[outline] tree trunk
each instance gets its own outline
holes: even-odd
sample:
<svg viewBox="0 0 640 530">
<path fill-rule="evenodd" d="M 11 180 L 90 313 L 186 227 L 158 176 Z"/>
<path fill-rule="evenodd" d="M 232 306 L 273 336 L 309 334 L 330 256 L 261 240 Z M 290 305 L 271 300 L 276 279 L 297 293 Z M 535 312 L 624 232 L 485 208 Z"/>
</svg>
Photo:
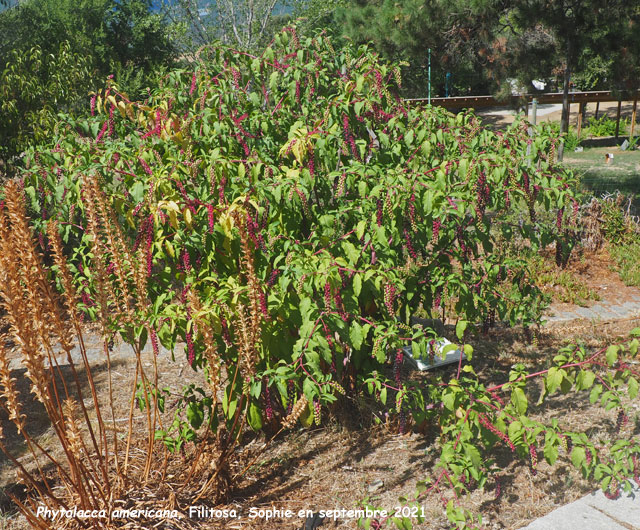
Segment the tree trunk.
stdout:
<svg viewBox="0 0 640 530">
<path fill-rule="evenodd" d="M 571 39 L 567 40 L 566 57 L 566 63 L 564 71 L 563 93 L 562 102 L 562 108 L 560 130 L 561 135 L 569 131 L 569 116 L 570 112 L 569 89 L 571 74 L 571 51 L 572 53 Z M 562 162 L 564 150 L 564 142 L 561 142 L 558 152 L 558 161 Z"/>
</svg>

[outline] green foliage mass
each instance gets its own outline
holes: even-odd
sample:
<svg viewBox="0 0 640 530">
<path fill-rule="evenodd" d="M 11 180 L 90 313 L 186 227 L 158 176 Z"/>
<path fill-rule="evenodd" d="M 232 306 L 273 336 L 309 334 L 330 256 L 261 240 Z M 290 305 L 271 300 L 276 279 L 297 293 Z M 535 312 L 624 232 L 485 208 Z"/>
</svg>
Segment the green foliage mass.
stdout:
<svg viewBox="0 0 640 530">
<path fill-rule="evenodd" d="M 58 112 L 75 114 L 81 109 L 86 109 L 90 91 L 102 86 L 107 75 L 115 74 L 121 86 L 137 97 L 144 86 L 162 70 L 161 65 L 171 59 L 173 50 L 161 15 L 150 12 L 150 0 L 81 0 L 29 0 L 0 13 L 0 161 L 4 161 L 3 173 L 13 174 L 15 159 L 28 145 L 39 142 L 52 133 L 53 123 Z"/>
<path fill-rule="evenodd" d="M 0 14 L 0 67 L 5 62 L 9 51 L 25 51 L 37 45 L 45 52 L 55 54 L 62 43 L 67 42 L 72 52 L 81 53 L 89 58 L 102 76 L 110 75 L 114 62 L 148 71 L 170 57 L 173 49 L 166 32 L 162 15 L 150 11 L 151 0 L 28 0 Z"/>
<path fill-rule="evenodd" d="M 338 18 L 342 21 L 343 32 L 357 43 L 371 42 L 374 48 L 387 59 L 408 62 L 403 73 L 406 81 L 403 91 L 405 95 L 413 97 L 426 97 L 428 78 L 428 49 L 431 48 L 433 94 L 444 96 L 446 74 L 451 73 L 449 93 L 453 95 L 471 93 L 489 93 L 495 84 L 485 75 L 492 62 L 489 51 L 493 39 L 497 37 L 499 20 L 501 12 L 497 3 L 484 1 L 480 2 L 431 0 L 427 2 L 415 0 L 400 1 L 382 0 L 374 1 L 358 0 L 340 9 Z"/>
<path fill-rule="evenodd" d="M 418 307 L 434 314 L 445 303 L 463 319 L 479 322 L 494 311 L 503 321 L 531 323 L 539 317 L 540 293 L 526 278 L 524 259 L 507 257 L 494 238 L 525 238 L 534 249 L 553 240 L 555 230 L 536 222 L 535 206 L 552 210 L 572 204 L 571 177 L 545 153 L 557 140 L 546 136 L 529 137 L 522 123 L 499 135 L 481 128 L 474 115 L 451 115 L 440 109 L 408 108 L 394 95 L 397 67 L 381 62 L 366 48 L 336 52 L 324 36 L 300 42 L 291 28 L 259 57 L 220 48 L 204 50 L 193 71 L 173 71 L 144 103 L 133 103 L 111 83 L 95 102 L 96 115 L 82 119 L 64 118 L 52 143 L 29 153 L 30 168 L 24 172 L 25 188 L 40 229 L 53 217 L 61 223 L 89 315 L 96 313 L 91 239 L 85 234 L 84 180 L 95 175 L 131 242 L 149 265 L 149 309 L 139 316 L 141 334 L 150 326 L 165 346 L 173 349 L 179 339 L 196 344 L 188 357 L 194 368 L 206 366 L 201 337 L 189 338 L 193 315 L 184 297 L 185 289 L 198 293 L 213 329 L 227 330 L 218 337 L 218 351 L 229 371 L 238 363 L 240 326 L 257 287 L 250 282 L 245 269 L 248 258 L 260 283 L 260 339 L 255 346 L 254 369 L 244 374 L 259 391 L 263 377 L 278 389 L 284 407 L 288 401 L 287 380 L 311 402 L 330 403 L 336 399 L 336 385 L 356 391 L 385 365 L 388 354 L 412 339 L 415 354 L 427 354 L 429 333 L 407 326 Z M 530 214 L 516 225 L 504 220 L 510 211 L 523 209 Z M 227 395 L 239 400 L 242 388 L 228 388 Z"/>
<path fill-rule="evenodd" d="M 4 71 L 0 72 L 0 159 L 9 162 L 12 157 L 19 154 L 29 143 L 48 141 L 56 125 L 58 112 L 63 111 L 76 114 L 86 104 L 92 78 L 91 62 L 86 56 L 71 52 L 68 42 L 63 42 L 56 54 L 47 54 L 37 45 L 26 52 L 13 50 L 9 55 Z"/>
</svg>

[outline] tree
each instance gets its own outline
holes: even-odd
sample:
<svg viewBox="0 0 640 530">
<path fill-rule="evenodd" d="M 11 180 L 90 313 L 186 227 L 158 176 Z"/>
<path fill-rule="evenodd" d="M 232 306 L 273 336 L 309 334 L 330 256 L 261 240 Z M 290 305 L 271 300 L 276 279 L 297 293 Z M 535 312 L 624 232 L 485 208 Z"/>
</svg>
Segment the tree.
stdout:
<svg viewBox="0 0 640 530">
<path fill-rule="evenodd" d="M 334 34 L 334 40 L 340 37 L 341 21 L 339 16 L 340 8 L 346 7 L 351 3 L 347 0 L 294 0 L 292 18 L 296 20 L 296 25 L 302 34 L 312 34 L 322 31 L 327 31 Z"/>
<path fill-rule="evenodd" d="M 339 19 L 343 21 L 343 30 L 347 36 L 357 42 L 372 42 L 375 49 L 388 59 L 408 61 L 409 65 L 403 73 L 405 95 L 424 96 L 426 92 L 428 49 L 431 49 L 432 79 L 438 93 L 444 94 L 446 73 L 453 73 L 452 79 L 460 92 L 486 92 L 492 88 L 492 81 L 484 74 L 487 58 L 482 52 L 487 50 L 499 18 L 501 2 L 457 0 L 450 1 L 438 0 L 421 1 L 417 0 L 356 0 L 340 10 Z"/>
<path fill-rule="evenodd" d="M 53 119 L 58 112 L 65 111 L 74 114 L 89 103 L 89 92 L 101 85 L 108 74 L 117 74 L 119 87 L 135 98 L 159 65 L 169 62 L 174 54 L 162 15 L 151 11 L 151 0 L 24 0 L 14 7 L 0 12 L 0 155 L 6 165 L 11 157 L 21 152 L 30 143 L 51 129 Z"/>
<path fill-rule="evenodd" d="M 255 50 L 263 40 L 273 18 L 279 12 L 291 11 L 291 3 L 287 1 L 269 0 L 218 0 L 214 1 L 204 0 L 163 0 L 163 10 L 181 35 L 181 46 L 184 51 L 192 52 L 200 46 L 209 44 L 215 40 L 219 40 L 224 44 L 232 45 L 242 50 Z"/>
<path fill-rule="evenodd" d="M 91 62 L 87 57 L 72 52 L 68 43 L 62 43 L 55 54 L 46 53 L 37 45 L 26 51 L 14 51 L 9 54 L 6 66 L 0 73 L 0 164 L 4 165 L 3 172 L 11 173 L 12 158 L 20 153 L 31 143 L 46 141 L 55 129 L 58 112 L 75 113 L 86 104 L 92 78 Z"/>
<path fill-rule="evenodd" d="M 137 68 L 142 68 L 149 71 L 172 57 L 174 49 L 168 34 L 166 21 L 163 14 L 159 12 L 152 12 L 152 0 L 110 0 L 107 4 L 105 22 L 110 61 L 114 61 Z"/>
<path fill-rule="evenodd" d="M 100 78 L 112 73 L 115 63 L 150 72 L 154 66 L 167 61 L 173 54 L 173 47 L 166 30 L 166 23 L 161 13 L 153 13 L 151 0 L 28 0 L 0 14 L 0 68 L 2 64 L 2 57 L 8 57 L 9 50 L 27 50 L 38 45 L 45 53 L 57 53 L 62 42 L 67 42 L 72 52 L 82 54 L 91 59 Z"/>
<path fill-rule="evenodd" d="M 513 23 L 511 29 L 516 33 L 530 30 L 538 25 L 550 34 L 555 44 L 555 59 L 562 72 L 563 97 L 562 102 L 561 133 L 567 132 L 569 117 L 569 91 L 572 75 L 579 68 L 583 50 L 591 50 L 591 58 L 602 57 L 611 52 L 612 39 L 616 39 L 624 25 L 638 9 L 633 3 L 620 0 L 517 0 L 510 6 L 509 17 Z M 529 64 L 520 64 L 515 67 L 525 72 L 529 69 Z M 562 160 L 562 146 L 558 155 Z"/>
</svg>

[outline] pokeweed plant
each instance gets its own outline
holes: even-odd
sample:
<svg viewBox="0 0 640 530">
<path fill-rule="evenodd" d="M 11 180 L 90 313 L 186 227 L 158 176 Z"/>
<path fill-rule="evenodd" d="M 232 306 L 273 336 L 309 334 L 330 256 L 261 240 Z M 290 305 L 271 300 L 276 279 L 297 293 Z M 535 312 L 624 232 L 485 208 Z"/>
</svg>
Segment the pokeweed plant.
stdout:
<svg viewBox="0 0 640 530">
<path fill-rule="evenodd" d="M 401 504 L 383 518 L 359 520 L 359 525 L 365 528 L 379 528 L 394 526 L 400 529 L 409 529 L 424 519 L 423 503 L 426 496 L 435 492 L 439 494 L 449 520 L 456 528 L 484 528 L 481 515 L 470 512 L 460 504 L 464 495 L 478 488 L 493 489 L 497 500 L 502 493 L 501 477 L 505 464 L 497 465 L 495 459 L 496 447 L 508 448 L 515 459 L 527 462 L 532 475 L 536 475 L 539 459 L 543 458 L 552 467 L 559 461 L 571 464 L 584 478 L 599 484 L 607 498 L 615 499 L 624 494 L 633 494 L 634 483 L 640 487 L 640 441 L 634 428 L 639 418 L 632 402 L 638 398 L 640 373 L 637 367 L 640 328 L 635 328 L 626 341 L 591 351 L 580 345 L 570 345 L 561 349 L 546 369 L 531 373 L 521 364 L 514 365 L 506 382 L 488 387 L 479 380 L 471 365 L 464 366 L 458 376 L 446 381 L 441 377 L 434 386 L 432 396 L 435 405 L 427 413 L 440 430 L 440 456 L 433 475 L 418 483 L 414 496 L 399 499 Z M 574 400 L 584 399 L 603 408 L 603 414 L 612 418 L 609 436 L 590 437 L 587 432 L 571 431 L 563 427 L 561 418 L 553 418 L 547 423 L 533 419 L 529 411 L 533 394 L 540 394 L 534 407 L 539 407 L 555 395 L 574 393 Z"/>
<path fill-rule="evenodd" d="M 445 305 L 461 323 L 496 319 L 528 325 L 539 321 L 542 297 L 526 273 L 526 262 L 495 242 L 520 238 L 535 251 L 558 238 L 558 228 L 539 222 L 535 211 L 565 212 L 573 206 L 572 174 L 553 162 L 558 138 L 546 133 L 531 137 L 523 121 L 502 132 L 486 131 L 472 113 L 453 115 L 439 108 L 408 106 L 394 94 L 401 81 L 398 67 L 383 62 L 367 47 L 334 50 L 326 35 L 303 39 L 288 27 L 258 56 L 224 47 L 204 47 L 188 70 L 174 70 L 141 102 L 130 101 L 113 80 L 91 99 L 91 115 L 81 119 L 63 117 L 52 143 L 30 150 L 22 180 L 43 250 L 47 245 L 44 229 L 55 218 L 65 243 L 86 316 L 93 317 L 99 309 L 96 290 L 95 244 L 87 228 L 88 186 L 96 186 L 104 196 L 139 262 L 135 278 L 143 275 L 148 303 L 130 308 L 136 318 L 121 319 L 115 311 L 111 327 L 126 339 L 173 349 L 183 341 L 186 360 L 194 370 L 204 370 L 210 384 L 200 401 L 192 391 L 183 403 L 201 403 L 197 418 L 210 414 L 207 425 L 213 432 L 225 428 L 235 440 L 245 420 L 256 431 L 320 422 L 323 407 L 367 389 L 384 404 L 391 393 L 400 422 L 411 412 L 420 421 L 433 407 L 432 396 L 411 389 L 398 375 L 384 376 L 389 351 L 400 366 L 403 346 L 410 343 L 416 356 L 433 353 L 435 331 L 411 326 L 411 316 L 420 309 L 435 317 Z M 114 277 L 120 274 L 117 264 L 107 265 L 104 274 Z M 176 447 L 176 439 L 161 430 L 156 435 Z M 511 222 L 513 211 L 524 211 L 519 223 Z M 147 395 L 159 395 L 147 385 Z"/>
</svg>

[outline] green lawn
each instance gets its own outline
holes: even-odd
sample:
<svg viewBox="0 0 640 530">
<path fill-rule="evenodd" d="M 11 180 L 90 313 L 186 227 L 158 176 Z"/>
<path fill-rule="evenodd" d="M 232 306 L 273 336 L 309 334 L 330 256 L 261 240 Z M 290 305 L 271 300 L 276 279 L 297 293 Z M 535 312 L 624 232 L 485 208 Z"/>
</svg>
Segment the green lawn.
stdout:
<svg viewBox="0 0 640 530">
<path fill-rule="evenodd" d="M 640 205 L 640 150 L 628 151 L 623 151 L 618 147 L 592 147 L 578 153 L 574 152 L 566 153 L 564 159 L 564 164 L 573 169 L 580 175 L 580 181 L 583 189 L 591 191 L 598 195 L 607 192 L 613 192 L 617 190 L 625 194 L 634 196 L 636 205 Z M 608 153 L 612 153 L 615 157 L 607 163 L 604 156 Z"/>
</svg>

